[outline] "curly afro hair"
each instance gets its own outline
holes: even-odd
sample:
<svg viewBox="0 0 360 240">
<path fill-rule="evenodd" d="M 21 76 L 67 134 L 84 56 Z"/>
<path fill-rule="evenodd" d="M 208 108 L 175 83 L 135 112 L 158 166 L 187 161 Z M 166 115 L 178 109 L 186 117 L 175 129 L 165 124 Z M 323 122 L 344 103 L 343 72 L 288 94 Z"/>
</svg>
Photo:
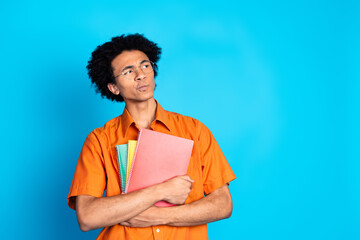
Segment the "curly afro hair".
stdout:
<svg viewBox="0 0 360 240">
<path fill-rule="evenodd" d="M 113 70 L 111 64 L 114 58 L 126 50 L 137 50 L 141 51 L 146 54 L 150 61 L 154 62 L 154 75 L 156 78 L 158 68 L 156 64 L 160 58 L 161 52 L 161 48 L 158 47 L 157 44 L 149 40 L 140 34 L 130 34 L 128 35 L 122 35 L 118 37 L 113 37 L 111 41 L 107 42 L 102 45 L 100 45 L 92 52 L 92 56 L 87 65 L 88 73 L 92 83 L 95 87 L 96 92 L 101 94 L 102 97 L 105 97 L 113 101 L 123 102 L 124 100 L 121 95 L 116 95 L 111 92 L 107 87 L 108 83 L 115 83 L 115 79 L 113 74 Z"/>
</svg>

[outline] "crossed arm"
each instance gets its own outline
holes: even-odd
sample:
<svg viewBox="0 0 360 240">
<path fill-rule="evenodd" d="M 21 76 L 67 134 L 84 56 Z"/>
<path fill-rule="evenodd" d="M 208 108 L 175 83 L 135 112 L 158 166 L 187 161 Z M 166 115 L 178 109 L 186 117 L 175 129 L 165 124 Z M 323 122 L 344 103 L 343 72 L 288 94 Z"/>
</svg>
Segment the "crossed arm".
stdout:
<svg viewBox="0 0 360 240">
<path fill-rule="evenodd" d="M 97 198 L 89 195 L 81 195 L 76 197 L 76 210 L 79 224 L 82 231 L 88 231 L 94 229 L 120 224 L 125 226 L 138 227 L 146 227 L 156 225 L 187 226 L 199 225 L 229 217 L 232 212 L 232 201 L 229 189 L 227 184 L 217 189 L 205 197 L 189 204 L 172 207 L 159 208 L 153 206 L 157 201 L 164 200 L 174 204 L 183 204 L 191 190 L 192 180 L 186 175 L 184 176 L 179 176 L 162 183 L 124 195 Z"/>
</svg>

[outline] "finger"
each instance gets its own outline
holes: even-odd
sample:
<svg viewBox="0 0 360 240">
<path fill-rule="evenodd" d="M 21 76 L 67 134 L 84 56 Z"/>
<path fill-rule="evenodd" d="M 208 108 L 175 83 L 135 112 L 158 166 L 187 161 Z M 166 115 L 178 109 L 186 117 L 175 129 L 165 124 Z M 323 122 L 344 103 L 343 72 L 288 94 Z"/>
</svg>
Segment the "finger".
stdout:
<svg viewBox="0 0 360 240">
<path fill-rule="evenodd" d="M 188 181 L 192 183 L 195 181 L 189 177 L 191 176 L 187 175 L 185 175 L 184 174 L 183 179 Z"/>
</svg>

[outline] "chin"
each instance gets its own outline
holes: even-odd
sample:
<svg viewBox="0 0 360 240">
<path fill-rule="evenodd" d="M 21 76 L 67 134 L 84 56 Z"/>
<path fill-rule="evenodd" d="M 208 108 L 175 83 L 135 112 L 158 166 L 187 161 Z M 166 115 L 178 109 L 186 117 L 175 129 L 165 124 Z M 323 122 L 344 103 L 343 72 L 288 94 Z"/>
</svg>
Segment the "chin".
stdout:
<svg viewBox="0 0 360 240">
<path fill-rule="evenodd" d="M 139 101 L 148 101 L 152 99 L 154 99 L 154 94 L 152 93 L 151 95 L 150 93 L 142 96 L 140 96 L 136 99 Z"/>
</svg>

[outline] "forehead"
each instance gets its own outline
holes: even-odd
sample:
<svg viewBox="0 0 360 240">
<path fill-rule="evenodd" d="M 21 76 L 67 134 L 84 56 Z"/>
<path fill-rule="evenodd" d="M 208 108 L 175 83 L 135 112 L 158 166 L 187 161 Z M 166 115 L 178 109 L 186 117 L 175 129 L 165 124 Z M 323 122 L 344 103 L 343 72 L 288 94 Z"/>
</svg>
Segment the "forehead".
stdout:
<svg viewBox="0 0 360 240">
<path fill-rule="evenodd" d="M 127 66 L 137 64 L 144 60 L 149 60 L 146 54 L 141 51 L 137 50 L 125 50 L 120 54 L 115 57 L 111 63 L 112 66 L 114 70 L 119 69 L 121 69 Z"/>
</svg>

